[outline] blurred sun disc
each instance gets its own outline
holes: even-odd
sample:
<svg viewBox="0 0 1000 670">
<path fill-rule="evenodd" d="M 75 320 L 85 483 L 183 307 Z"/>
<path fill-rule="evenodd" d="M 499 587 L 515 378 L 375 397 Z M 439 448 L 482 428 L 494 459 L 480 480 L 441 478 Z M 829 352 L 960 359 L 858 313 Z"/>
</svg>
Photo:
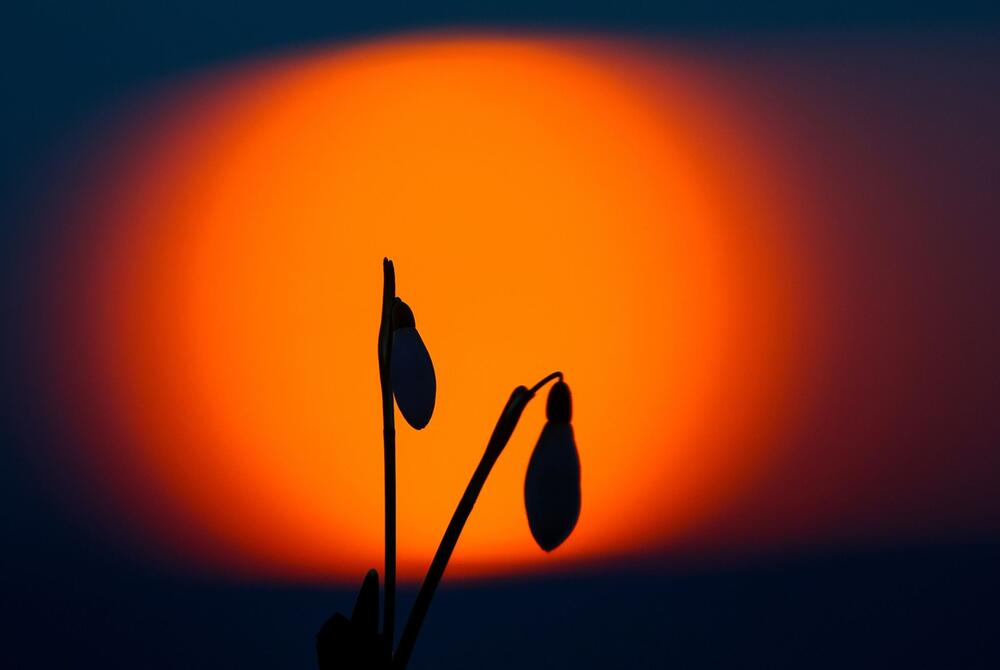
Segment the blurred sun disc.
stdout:
<svg viewBox="0 0 1000 670">
<path fill-rule="evenodd" d="M 98 362 L 98 393 L 109 399 L 112 440 L 93 462 L 134 527 L 177 559 L 212 568 L 280 576 L 357 578 L 382 557 L 382 449 L 376 346 L 384 255 L 396 263 L 398 293 L 412 308 L 437 374 L 437 405 L 429 427 L 417 433 L 397 417 L 399 559 L 403 578 L 422 575 L 510 391 L 560 368 L 574 392 L 574 425 L 582 467 L 582 511 L 575 532 L 550 556 L 533 543 L 522 504 L 525 468 L 544 421 L 544 399 L 534 401 L 487 483 L 448 570 L 464 575 L 541 569 L 668 546 L 721 508 L 768 458 L 767 438 L 794 386 L 797 352 L 788 335 L 801 316 L 793 287 L 790 255 L 779 240 L 784 208 L 768 176 L 745 162 L 744 127 L 718 111 L 726 105 L 696 85 L 697 73 L 646 54 L 643 78 L 601 43 L 553 39 L 424 37 L 384 41 L 245 65 L 209 74 L 161 98 L 116 141 L 116 159 L 94 186 L 103 232 L 78 252 L 92 269 L 82 295 Z"/>
</svg>

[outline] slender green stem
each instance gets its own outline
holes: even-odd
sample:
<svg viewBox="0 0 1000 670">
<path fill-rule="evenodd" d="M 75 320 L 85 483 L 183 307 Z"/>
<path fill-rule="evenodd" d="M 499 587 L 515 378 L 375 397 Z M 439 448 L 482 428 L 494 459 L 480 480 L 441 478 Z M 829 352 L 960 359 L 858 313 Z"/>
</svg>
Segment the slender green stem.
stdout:
<svg viewBox="0 0 1000 670">
<path fill-rule="evenodd" d="M 488 476 L 510 438 L 527 404 L 544 384 L 556 378 L 562 378 L 562 374 L 558 372 L 550 375 L 538 383 L 530 390 L 523 386 L 516 387 L 507 402 L 495 427 L 480 462 L 472 476 L 445 532 L 422 584 L 401 636 L 392 665 L 394 670 L 403 670 L 407 664 L 433 596 L 441 580 L 461 533 Z"/>
<path fill-rule="evenodd" d="M 383 262 L 384 280 L 381 319 L 378 337 L 378 353 L 382 406 L 384 457 L 385 539 L 384 573 L 385 577 L 383 633 L 391 657 L 394 640 L 396 569 L 396 494 L 394 409 L 390 368 L 392 343 L 391 312 L 395 296 L 395 276 L 393 262 L 386 258 Z"/>
</svg>

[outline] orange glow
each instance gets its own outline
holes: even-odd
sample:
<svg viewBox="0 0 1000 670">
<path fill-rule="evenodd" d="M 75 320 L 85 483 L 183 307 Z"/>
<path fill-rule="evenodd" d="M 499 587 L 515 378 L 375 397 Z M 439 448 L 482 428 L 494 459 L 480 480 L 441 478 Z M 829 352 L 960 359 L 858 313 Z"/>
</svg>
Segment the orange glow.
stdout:
<svg viewBox="0 0 1000 670">
<path fill-rule="evenodd" d="M 511 389 L 561 368 L 574 391 L 574 421 L 582 463 L 583 509 L 575 534 L 550 557 L 532 543 L 521 500 L 525 467 L 544 420 L 544 396 L 531 405 L 484 490 L 448 571 L 467 575 L 539 569 L 668 546 L 724 506 L 766 464 L 768 435 L 791 410 L 801 356 L 791 336 L 803 319 L 794 264 L 781 235 L 789 213 L 738 120 L 720 112 L 728 105 L 699 87 L 691 66 L 659 64 L 655 92 L 636 77 L 627 60 L 593 42 L 424 37 L 307 54 L 211 75 L 143 122 L 108 177 L 103 197 L 109 234 L 92 252 L 97 273 L 89 296 L 119 440 L 98 466 L 129 474 L 110 482 L 120 501 L 161 546 L 195 564 L 258 574 L 355 579 L 382 557 L 382 452 L 376 349 L 383 255 L 395 260 L 399 295 L 411 305 L 438 372 L 437 408 L 429 427 L 417 434 L 398 420 L 399 571 L 405 579 L 422 575 Z"/>
</svg>

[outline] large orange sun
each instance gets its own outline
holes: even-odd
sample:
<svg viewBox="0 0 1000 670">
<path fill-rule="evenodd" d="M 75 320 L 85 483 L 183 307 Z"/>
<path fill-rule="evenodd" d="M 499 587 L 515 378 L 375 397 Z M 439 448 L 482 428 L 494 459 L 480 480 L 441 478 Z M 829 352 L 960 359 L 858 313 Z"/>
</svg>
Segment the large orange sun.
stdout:
<svg viewBox="0 0 1000 670">
<path fill-rule="evenodd" d="M 551 556 L 534 546 L 524 515 L 522 492 L 526 464 L 544 420 L 544 398 L 530 406 L 467 524 L 450 569 L 461 574 L 493 574 L 605 558 L 668 545 L 724 506 L 767 460 L 766 440 L 794 392 L 798 351 L 789 338 L 801 316 L 781 227 L 788 214 L 748 136 L 725 102 L 701 90 L 689 66 L 579 41 L 430 37 L 389 41 L 277 59 L 208 75 L 153 106 L 158 112 L 138 120 L 98 191 L 106 234 L 81 252 L 95 269 L 85 289 L 104 396 L 112 403 L 115 440 L 95 461 L 125 513 L 164 552 L 203 566 L 260 574 L 356 579 L 382 557 L 382 448 L 376 349 L 383 256 L 395 260 L 399 295 L 411 305 L 438 372 L 437 408 L 430 426 L 418 434 L 398 421 L 399 570 L 405 579 L 422 575 L 512 387 L 563 369 L 575 395 L 574 421 L 582 465 L 583 510 L 575 534 Z"/>
</svg>

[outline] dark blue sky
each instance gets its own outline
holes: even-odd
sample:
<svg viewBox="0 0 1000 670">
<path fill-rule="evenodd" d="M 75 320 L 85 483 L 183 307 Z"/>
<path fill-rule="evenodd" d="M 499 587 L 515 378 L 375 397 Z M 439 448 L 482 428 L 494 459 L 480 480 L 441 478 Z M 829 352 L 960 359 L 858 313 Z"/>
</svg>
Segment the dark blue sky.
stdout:
<svg viewBox="0 0 1000 670">
<path fill-rule="evenodd" d="M 0 385 L 0 521 L 4 539 L 0 559 L 0 667 L 313 667 L 312 635 L 333 609 L 348 610 L 353 597 L 348 590 L 227 582 L 180 574 L 139 559 L 87 525 L 50 494 L 38 454 L 48 448 L 72 449 L 72 435 L 61 435 L 46 413 L 25 352 L 34 334 L 25 326 L 34 308 L 22 279 L 39 221 L 32 217 L 43 184 L 54 174 L 71 175 L 78 158 L 59 151 L 116 104 L 144 88 L 212 64 L 307 44 L 421 28 L 466 27 L 612 31 L 695 41 L 724 48 L 748 44 L 759 50 L 816 35 L 848 45 L 856 34 L 892 43 L 904 34 L 909 48 L 924 35 L 956 42 L 1000 42 L 1000 3 L 812 2 L 720 2 L 541 3 L 537 2 L 400 3 L 63 3 L 40 2 L 5 8 L 0 19 L 0 46 L 3 56 L 0 114 L 0 314 L 3 376 Z M 889 545 L 875 540 L 862 546 L 823 549 L 714 570 L 678 571 L 661 565 L 606 567 L 577 576 L 448 587 L 438 594 L 411 667 L 906 667 L 1000 667 L 1000 644 L 993 633 L 1000 594 L 1000 543 L 986 537 L 956 540 Z M 984 130 L 984 142 L 997 142 L 996 127 Z"/>
</svg>

